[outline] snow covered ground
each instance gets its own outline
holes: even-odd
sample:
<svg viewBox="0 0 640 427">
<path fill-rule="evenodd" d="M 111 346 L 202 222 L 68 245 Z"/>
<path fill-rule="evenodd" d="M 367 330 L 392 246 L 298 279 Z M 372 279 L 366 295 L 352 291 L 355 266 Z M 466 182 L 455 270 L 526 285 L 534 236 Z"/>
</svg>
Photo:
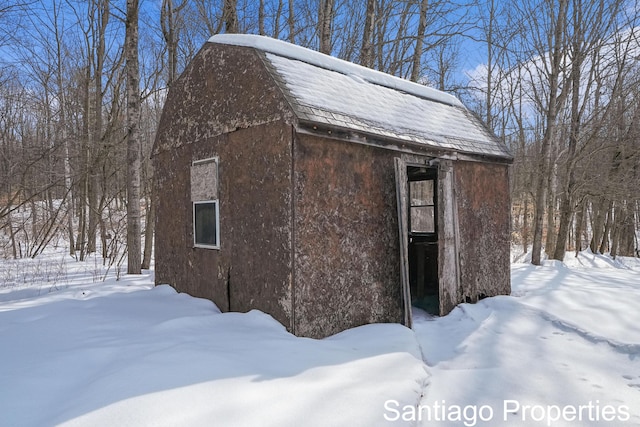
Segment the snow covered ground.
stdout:
<svg viewBox="0 0 640 427">
<path fill-rule="evenodd" d="M 221 314 L 212 302 L 177 293 L 168 286 L 153 287 L 152 271 L 138 277 L 122 276 L 119 281 L 96 260 L 81 263 L 65 260 L 61 252 L 34 260 L 0 261 L 0 426 L 388 426 L 472 426 L 476 425 L 571 426 L 640 426 L 640 262 L 635 259 L 614 260 L 588 253 L 539 266 L 512 264 L 513 296 L 486 299 L 474 305 L 464 304 L 440 319 L 417 313 L 413 332 L 397 324 L 365 325 L 320 341 L 294 337 L 269 316 L 260 312 Z"/>
</svg>

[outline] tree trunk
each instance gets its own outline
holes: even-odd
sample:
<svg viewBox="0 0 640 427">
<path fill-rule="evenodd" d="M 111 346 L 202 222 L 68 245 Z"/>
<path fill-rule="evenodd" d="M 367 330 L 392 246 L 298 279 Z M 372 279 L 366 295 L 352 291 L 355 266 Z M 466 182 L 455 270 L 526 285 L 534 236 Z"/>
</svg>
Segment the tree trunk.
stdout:
<svg viewBox="0 0 640 427">
<path fill-rule="evenodd" d="M 89 139 L 90 139 L 90 93 L 91 67 L 88 63 L 85 70 L 85 78 L 83 82 L 83 93 L 84 97 L 82 106 L 83 110 L 82 119 L 81 166 L 80 189 L 79 217 L 79 223 L 78 236 L 76 240 L 76 248 L 80 253 L 80 260 L 84 261 L 87 247 L 88 211 L 89 185 L 91 169 L 91 159 Z M 91 54 L 91 49 L 87 47 L 87 59 Z"/>
<path fill-rule="evenodd" d="M 489 13 L 486 33 L 487 41 L 487 75 L 486 86 L 487 84 L 486 93 L 486 123 L 489 129 L 493 129 L 493 70 L 494 66 L 493 55 L 494 50 L 493 45 L 495 10 L 495 5 L 494 0 L 489 0 Z"/>
<path fill-rule="evenodd" d="M 547 218 L 546 239 L 544 247 L 546 255 L 550 258 L 553 254 L 553 251 L 555 247 L 555 218 L 557 197 L 556 192 L 557 176 L 556 165 L 552 164 L 550 167 L 550 172 L 548 177 L 547 200 L 547 205 L 546 210 Z"/>
<path fill-rule="evenodd" d="M 259 35 L 266 35 L 265 28 L 265 7 L 264 0 L 259 0 L 258 17 L 258 27 Z"/>
<path fill-rule="evenodd" d="M 278 6 L 274 20 L 272 35 L 272 38 L 279 39 L 280 37 L 280 22 L 282 15 L 282 13 L 284 6 L 283 0 L 278 0 Z"/>
<path fill-rule="evenodd" d="M 288 17 L 287 21 L 289 30 L 289 35 L 288 39 L 290 43 L 295 44 L 295 29 L 294 0 L 289 0 L 288 5 Z"/>
<path fill-rule="evenodd" d="M 581 114 L 580 101 L 581 97 L 582 71 L 585 55 L 583 51 L 583 45 L 584 39 L 583 34 L 582 9 L 579 4 L 574 4 L 573 11 L 573 56 L 571 60 L 571 80 L 572 88 L 570 133 L 568 141 L 566 168 L 566 178 L 560 196 L 561 201 L 559 227 L 553 259 L 564 260 L 567 238 L 571 217 L 573 213 L 572 202 L 574 189 L 576 185 L 575 170 L 575 162 L 576 152 L 581 130 Z"/>
<path fill-rule="evenodd" d="M 606 216 L 606 220 L 604 223 L 604 231 L 601 231 L 601 242 L 597 249 L 599 253 L 603 254 L 611 250 L 610 241 L 609 237 L 613 221 L 614 203 L 613 201 L 609 202 L 607 211 L 602 214 Z"/>
<path fill-rule="evenodd" d="M 528 226 L 529 228 L 528 219 L 528 215 L 529 207 L 528 198 L 525 194 L 524 201 L 523 218 L 521 236 L 522 234 L 523 252 L 525 255 L 528 251 L 528 245 L 529 233 Z"/>
<path fill-rule="evenodd" d="M 153 242 L 155 219 L 155 204 L 153 200 L 153 192 L 152 195 L 148 198 L 147 203 L 147 208 L 145 226 L 144 253 L 141 268 L 144 269 L 149 269 L 150 267 L 153 248 Z"/>
<path fill-rule="evenodd" d="M 634 256 L 635 232 L 634 219 L 634 215 L 633 211 L 630 207 L 630 203 L 626 202 L 622 210 L 622 216 L 620 226 L 619 241 L 618 254 L 621 256 L 625 256 L 629 257 Z"/>
<path fill-rule="evenodd" d="M 562 192 L 559 211 L 558 232 L 555 244 L 555 250 L 553 251 L 552 258 L 558 260 L 563 260 L 566 250 L 566 244 L 568 240 L 571 216 L 572 215 L 571 202 L 570 198 L 567 194 L 569 190 L 567 190 Z"/>
<path fill-rule="evenodd" d="M 127 216 L 127 226 L 128 274 L 141 274 L 141 230 L 140 207 L 140 169 L 141 165 L 140 156 L 139 124 L 140 116 L 140 98 L 138 54 L 138 15 L 139 9 L 138 0 L 127 0 L 127 6 L 125 32 L 125 43 L 127 90 Z"/>
<path fill-rule="evenodd" d="M 69 241 L 69 255 L 75 256 L 75 245 L 73 221 L 74 214 L 73 205 L 73 194 L 71 174 L 71 163 L 66 118 L 66 97 L 63 73 L 62 35 L 58 25 L 54 25 L 54 34 L 56 41 L 56 77 L 58 86 L 59 118 L 58 133 L 63 150 L 63 163 L 65 195 L 63 202 L 66 206 L 66 220 L 67 234 Z M 53 12 L 57 23 L 58 10 L 54 1 L 53 6 Z"/>
<path fill-rule="evenodd" d="M 86 234 L 86 222 L 87 216 L 86 212 L 87 210 L 86 197 L 87 193 L 86 188 L 87 183 L 86 176 L 82 176 L 80 184 L 80 194 L 78 206 L 79 208 L 78 223 L 78 227 L 75 250 L 80 252 L 79 257 L 80 261 L 83 261 L 84 259 L 86 244 L 85 238 Z"/>
<path fill-rule="evenodd" d="M 108 242 L 109 238 L 104 218 L 100 217 L 99 226 L 100 230 L 101 242 L 101 253 L 103 260 L 103 265 L 105 265 L 107 261 L 108 257 Z"/>
<path fill-rule="evenodd" d="M 360 56 L 360 64 L 371 69 L 373 66 L 373 45 L 372 40 L 374 28 L 376 12 L 376 0 L 367 0 L 366 13 L 365 22 L 363 32 L 362 44 Z"/>
<path fill-rule="evenodd" d="M 412 69 L 410 79 L 413 82 L 417 82 L 421 75 L 422 54 L 424 43 L 424 39 L 426 31 L 427 19 L 429 0 L 421 0 L 420 5 L 420 13 L 416 38 L 415 48 L 412 60 Z"/>
<path fill-rule="evenodd" d="M 592 235 L 589 246 L 592 253 L 597 253 L 599 245 L 601 240 L 605 217 L 603 217 L 604 207 L 605 202 L 604 198 L 600 198 L 597 202 L 593 201 L 590 202 L 591 208 L 590 220 L 591 224 Z"/>
<path fill-rule="evenodd" d="M 534 229 L 532 255 L 532 264 L 537 265 L 541 264 L 542 241 L 547 175 L 549 171 L 549 156 L 551 144 L 555 136 L 559 97 L 558 97 L 561 62 L 564 51 L 562 44 L 564 31 L 565 18 L 567 6 L 567 0 L 560 0 L 559 10 L 554 30 L 551 60 L 551 68 L 549 78 L 549 90 L 545 132 L 541 144 L 540 152 L 539 173 L 537 177 L 534 223 Z"/>
<path fill-rule="evenodd" d="M 320 38 L 319 52 L 327 54 L 331 54 L 332 46 L 332 30 L 334 14 L 333 7 L 334 0 L 322 0 L 320 4 L 319 16 Z"/>
<path fill-rule="evenodd" d="M 183 3 L 176 7 L 174 4 L 173 0 L 163 0 L 161 11 L 161 16 L 160 20 L 161 24 L 161 29 L 167 50 L 167 62 L 168 66 L 167 81 L 167 86 L 170 86 L 177 76 L 178 48 L 179 37 L 178 20 L 178 16 L 180 12 L 187 4 L 186 0 Z"/>
<path fill-rule="evenodd" d="M 223 11 L 225 26 L 225 33 L 238 33 L 238 25 L 237 4 L 237 0 L 224 0 L 224 11 Z"/>
<path fill-rule="evenodd" d="M 577 256 L 582 250 L 582 237 L 584 218 L 586 203 L 582 202 L 577 212 L 575 223 L 575 230 L 574 234 L 575 242 L 575 255 Z"/>
<path fill-rule="evenodd" d="M 621 204 L 617 203 L 614 209 L 613 213 L 614 217 L 611 236 L 611 246 L 610 253 L 611 257 L 615 259 L 617 257 L 619 248 L 620 233 L 622 228 L 622 217 L 623 217 Z"/>
<path fill-rule="evenodd" d="M 33 198 L 31 198 L 29 204 L 31 212 L 31 234 L 33 242 L 26 244 L 26 248 L 25 246 L 27 256 L 31 257 L 34 246 L 39 233 L 38 232 L 38 225 L 39 215 L 37 207 L 35 202 Z M 26 226 L 25 228 L 25 234 L 26 232 Z M 29 239 L 26 240 L 29 241 Z"/>
<path fill-rule="evenodd" d="M 106 154 L 103 144 L 103 113 L 102 109 L 103 99 L 102 77 L 104 71 L 106 38 L 106 32 L 110 14 L 110 5 L 109 0 L 95 0 L 96 12 L 95 37 L 93 53 L 95 57 L 94 84 L 93 113 L 94 117 L 93 130 L 90 135 L 92 157 L 89 164 L 88 211 L 89 216 L 87 242 L 87 254 L 96 252 L 97 235 L 101 212 L 98 200 L 105 189 L 101 189 L 99 173 L 101 169 L 100 165 L 103 161 Z"/>
<path fill-rule="evenodd" d="M 14 259 L 18 259 L 18 254 L 15 236 L 15 234 L 12 222 L 12 215 L 10 211 L 7 216 L 7 224 L 9 229 L 11 245 L 12 247 L 12 254 Z"/>
</svg>

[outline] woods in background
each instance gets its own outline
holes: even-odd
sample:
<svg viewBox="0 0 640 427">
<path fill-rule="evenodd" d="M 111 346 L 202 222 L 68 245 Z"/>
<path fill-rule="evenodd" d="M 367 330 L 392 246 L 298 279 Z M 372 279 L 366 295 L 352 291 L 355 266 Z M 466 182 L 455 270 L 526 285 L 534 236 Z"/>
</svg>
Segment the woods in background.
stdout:
<svg viewBox="0 0 640 427">
<path fill-rule="evenodd" d="M 521 0 L 513 3 L 494 0 L 369 0 L 358 2 L 339 0 L 141 0 L 38 0 L 25 2 L 0 0 L 0 245 L 8 257 L 36 256 L 63 231 L 71 253 L 81 259 L 100 248 L 105 259 L 121 257 L 125 246 L 132 248 L 138 258 L 133 270 L 150 266 L 152 244 L 153 203 L 149 157 L 166 90 L 211 35 L 224 32 L 261 34 L 301 45 L 457 95 L 510 147 L 515 157 L 512 178 L 513 242 L 532 252 L 532 262 L 538 264 L 544 255 L 561 260 L 567 250 L 586 250 L 632 256 L 639 245 L 637 234 L 640 225 L 640 33 L 637 27 L 640 5 L 634 0 Z M 145 227 L 126 226 L 126 213 Z M 137 213 L 135 200 L 143 201 Z M 470 68 L 469 56 L 477 60 Z"/>
</svg>

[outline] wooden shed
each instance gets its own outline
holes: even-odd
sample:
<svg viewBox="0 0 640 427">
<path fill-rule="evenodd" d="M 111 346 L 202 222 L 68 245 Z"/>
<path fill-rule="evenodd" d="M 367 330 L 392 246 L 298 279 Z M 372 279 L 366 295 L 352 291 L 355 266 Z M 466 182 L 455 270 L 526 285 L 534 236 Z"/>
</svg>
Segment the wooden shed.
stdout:
<svg viewBox="0 0 640 427">
<path fill-rule="evenodd" d="M 459 304 L 510 292 L 509 237 L 510 228 L 509 167 L 513 159 L 505 146 L 487 130 L 483 123 L 451 95 L 284 42 L 254 35 L 217 35 L 208 41 L 169 91 L 153 150 L 157 207 L 155 254 L 156 284 L 170 284 L 179 291 L 213 300 L 222 311 L 263 310 L 299 336 L 324 337 L 366 323 L 397 322 L 411 326 L 412 305 L 443 316 Z"/>
</svg>

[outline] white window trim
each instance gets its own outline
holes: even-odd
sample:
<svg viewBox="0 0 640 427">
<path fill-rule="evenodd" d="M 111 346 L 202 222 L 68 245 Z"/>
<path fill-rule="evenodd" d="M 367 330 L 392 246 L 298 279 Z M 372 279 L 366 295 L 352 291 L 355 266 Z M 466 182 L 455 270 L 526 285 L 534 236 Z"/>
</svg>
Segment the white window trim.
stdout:
<svg viewBox="0 0 640 427">
<path fill-rule="evenodd" d="M 213 177 L 215 182 L 215 192 L 204 192 L 208 195 L 204 196 L 200 194 L 194 195 L 192 186 L 191 193 L 191 201 L 201 201 L 205 200 L 204 197 L 209 198 L 216 200 L 220 199 L 219 198 L 219 157 L 217 156 L 201 159 L 191 161 L 192 174 L 193 172 L 193 167 L 200 166 L 212 163 L 215 164 L 215 177 Z M 199 193 L 203 193 L 200 190 Z M 193 182 L 191 184 L 193 187 Z"/>
<path fill-rule="evenodd" d="M 193 248 L 220 249 L 220 221 L 219 199 L 213 200 L 194 201 L 192 204 L 192 216 Z M 216 236 L 215 236 L 217 244 L 213 245 L 198 243 L 196 241 L 196 229 L 195 208 L 197 204 L 208 204 L 210 203 L 215 204 L 215 214 L 216 232 Z"/>
<path fill-rule="evenodd" d="M 192 161 L 192 165 L 204 164 L 212 162 L 215 162 L 217 165 L 219 161 L 219 157 L 217 156 L 213 156 L 215 157 L 211 157 L 202 159 L 194 160 Z"/>
<path fill-rule="evenodd" d="M 192 161 L 192 166 L 200 165 L 210 163 L 216 163 L 215 170 L 216 175 L 215 179 L 216 185 L 216 198 L 209 200 L 192 200 L 192 222 L 193 244 L 193 248 L 215 249 L 220 250 L 220 207 L 218 191 L 219 179 L 219 174 L 218 170 L 219 166 L 219 156 L 212 156 L 214 157 L 205 158 Z M 197 204 L 206 204 L 212 202 L 215 206 L 215 221 L 216 233 L 215 237 L 216 241 L 215 245 L 196 243 L 196 228 L 195 209 Z"/>
</svg>

